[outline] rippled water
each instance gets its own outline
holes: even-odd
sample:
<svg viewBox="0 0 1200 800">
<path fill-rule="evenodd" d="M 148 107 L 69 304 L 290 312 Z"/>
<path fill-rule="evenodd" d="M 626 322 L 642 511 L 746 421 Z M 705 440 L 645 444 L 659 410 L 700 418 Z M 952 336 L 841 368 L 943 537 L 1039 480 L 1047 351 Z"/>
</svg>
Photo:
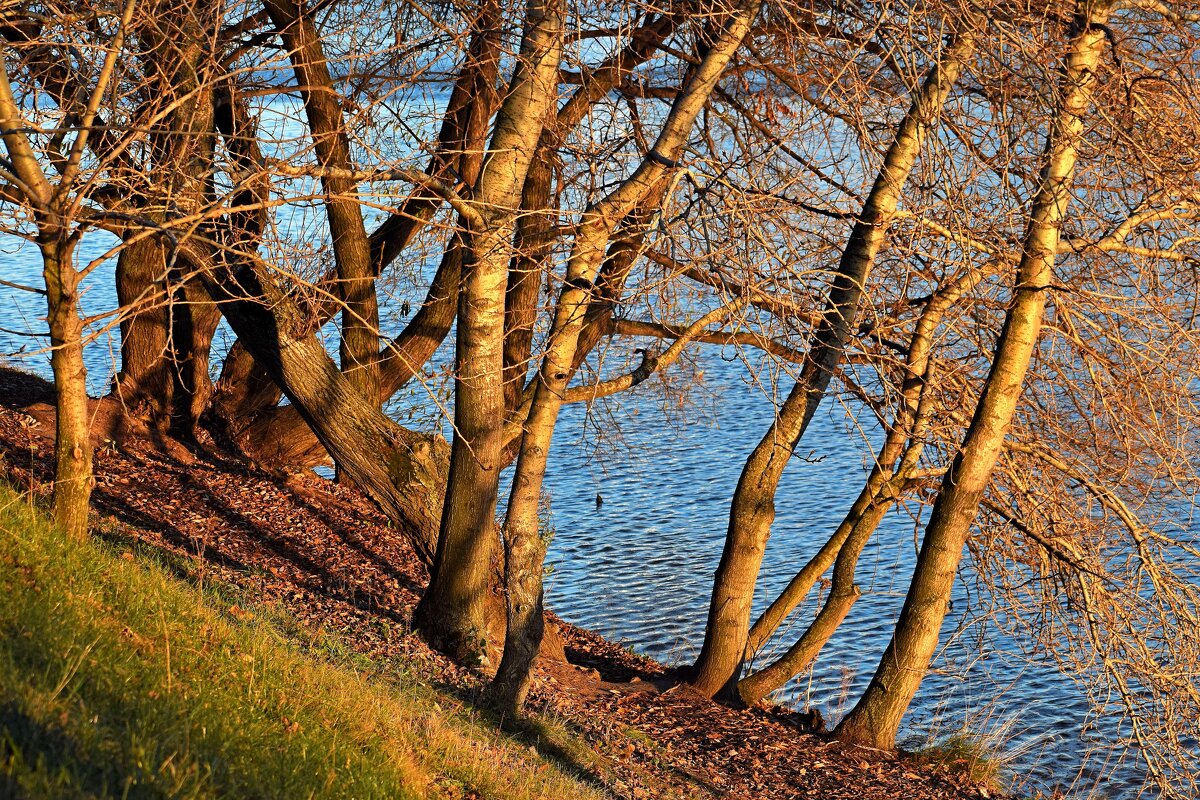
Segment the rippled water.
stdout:
<svg viewBox="0 0 1200 800">
<path fill-rule="evenodd" d="M 553 566 L 547 601 L 562 615 L 668 663 L 690 663 L 702 640 L 713 573 L 719 560 L 728 519 L 728 505 L 744 460 L 771 420 L 772 404 L 761 389 L 747 385 L 741 365 L 726 363 L 714 347 L 700 354 L 705 396 L 695 408 L 682 412 L 691 422 L 665 429 L 659 396 L 645 391 L 618 415 L 626 447 L 606 458 L 594 458 L 587 444 L 593 437 L 585 407 L 572 405 L 564 413 L 548 478 L 556 533 L 548 558 Z M 986 729 L 1009 726 L 1004 747 L 1021 751 L 1013 766 L 1036 788 L 1046 789 L 1075 782 L 1083 794 L 1100 785 L 1107 797 L 1133 796 L 1142 780 L 1135 769 L 1127 768 L 1098 785 L 1099 752 L 1087 758 L 1092 743 L 1079 738 L 1088 710 L 1078 688 L 1050 667 L 1016 656 L 1016 647 L 982 625 L 966 626 L 979 612 L 966 579 L 957 584 L 935 672 L 924 681 L 906 724 L 911 739 L 957 731 L 965 718 Z M 777 517 L 759 581 L 755 613 L 762 610 L 836 527 L 861 488 L 870 451 L 852 414 L 831 398 L 801 445 L 805 460 L 796 459 L 785 474 L 777 498 Z M 812 670 L 788 686 L 777 699 L 820 707 L 833 722 L 850 708 L 872 675 L 900 609 L 915 558 L 917 526 L 907 513 L 890 513 L 864 553 L 857 573 L 863 594 Z M 793 615 L 793 627 L 778 634 L 773 648 L 788 647 L 816 611 L 811 603 Z"/>
<path fill-rule="evenodd" d="M 768 425 L 773 410 L 769 396 L 746 379 L 744 367 L 716 347 L 696 351 L 700 377 L 683 407 L 650 384 L 622 398 L 612 416 L 576 404 L 563 410 L 547 482 L 556 534 L 550 552 L 549 604 L 562 616 L 668 663 L 688 663 L 699 649 L 711 586 L 726 528 L 729 501 L 745 457 Z M 965 717 L 986 728 L 1009 724 L 1005 747 L 1019 750 L 1013 767 L 1031 789 L 1074 785 L 1080 796 L 1134 797 L 1142 780 L 1135 766 L 1120 767 L 1111 781 L 1100 782 L 1103 754 L 1091 753 L 1097 744 L 1081 737 L 1088 710 L 1078 689 L 1051 669 L 1014 656 L 1014 645 L 977 627 L 949 635 L 977 612 L 967 579 L 958 583 L 935 673 L 925 680 L 906 725 L 910 736 L 955 732 Z M 779 590 L 833 530 L 860 489 L 870 451 L 850 411 L 830 399 L 800 448 L 807 460 L 796 459 L 784 477 L 777 500 L 777 517 L 760 580 L 756 612 Z M 792 683 L 778 699 L 821 707 L 832 721 L 850 707 L 871 676 L 898 613 L 914 559 L 918 526 L 899 510 L 888 517 L 861 558 L 858 577 L 864 593 L 823 653 L 815 670 Z M 0 286 L 0 354 L 35 351 L 45 343 L 18 334 L 44 330 L 42 298 Z M 0 242 L 0 272 L 7 280 L 36 286 L 41 278 L 35 250 Z M 116 335 L 100 335 L 87 351 L 92 391 L 103 392 L 115 367 Z M 83 300 L 86 313 L 106 311 L 115 305 L 110 265 L 93 273 Z M 84 260 L 100 256 L 112 242 L 103 236 L 87 236 L 78 256 Z M 814 611 L 807 605 L 778 639 L 786 646 Z M 47 356 L 10 359 L 25 368 L 49 375 Z"/>
</svg>

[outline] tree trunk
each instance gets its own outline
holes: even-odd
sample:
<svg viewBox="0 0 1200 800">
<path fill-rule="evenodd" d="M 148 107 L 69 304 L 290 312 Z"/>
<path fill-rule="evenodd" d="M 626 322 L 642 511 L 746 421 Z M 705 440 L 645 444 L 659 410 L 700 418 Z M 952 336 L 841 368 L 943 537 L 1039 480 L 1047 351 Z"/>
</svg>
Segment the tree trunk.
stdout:
<svg viewBox="0 0 1200 800">
<path fill-rule="evenodd" d="M 937 645 L 955 575 L 967 539 L 1019 401 L 1022 386 L 1040 331 L 1047 293 L 1053 283 L 1054 262 L 1073 181 L 1079 140 L 1106 37 L 1104 26 L 1109 11 L 1105 3 L 1082 2 L 1077 5 L 1071 44 L 1063 70 L 1062 97 L 1051 129 L 1046 161 L 1032 208 L 1012 300 L 985 385 L 963 443 L 946 474 L 927 525 L 910 587 L 892 638 L 865 693 L 834 731 L 839 739 L 882 749 L 893 749 L 899 725 L 926 672 Z"/>
<path fill-rule="evenodd" d="M 553 178 L 552 151 L 540 146 L 538 153 L 530 167 L 522 197 L 522 216 L 518 219 L 515 242 L 516 254 L 512 265 L 506 290 L 504 356 L 504 389 L 507 415 L 511 415 L 520 405 L 530 367 L 531 350 L 541 291 L 548 260 L 556 237 L 555 222 L 552 217 L 551 190 Z"/>
<path fill-rule="evenodd" d="M 376 404 L 365 399 L 336 367 L 310 327 L 310 321 L 287 295 L 248 262 L 208 270 L 205 274 L 210 293 L 221 301 L 219 306 L 229 324 L 253 356 L 277 385 L 284 387 L 288 399 L 348 477 L 384 511 L 410 539 L 419 558 L 428 565 L 432 563 L 442 498 L 437 490 L 446 480 L 438 465 L 445 462 L 444 443 L 437 437 L 426 437 L 400 427 L 385 416 Z M 212 254 L 199 254 L 200 261 L 209 258 Z"/>
<path fill-rule="evenodd" d="M 465 661 L 489 664 L 485 602 L 495 544 L 495 513 L 502 456 L 505 409 L 503 378 L 504 359 L 505 299 L 515 214 L 537 144 L 556 102 L 564 10 L 561 0 L 529 0 L 518 65 L 494 126 L 494 133 L 475 196 L 479 203 L 482 227 L 469 231 L 464 285 L 460 295 L 456 347 L 455 426 L 449 475 L 436 554 L 429 585 L 414 615 L 414 624 L 436 645 Z"/>
<path fill-rule="evenodd" d="M 486 147 L 488 124 L 497 104 L 496 84 L 501 31 L 499 3 L 489 0 L 482 4 L 464 63 L 447 106 L 438 139 L 438 150 L 431 156 L 428 172 L 438 178 L 453 174 L 468 186 L 476 181 Z M 311 466 L 327 462 L 328 456 L 293 412 L 275 406 L 281 394 L 237 342 L 225 361 L 219 383 L 217 415 L 234 440 L 246 435 L 245 445 L 253 456 L 271 463 Z M 401 388 L 432 355 L 448 333 L 457 311 L 457 294 L 461 278 L 461 240 L 456 236 L 445 254 L 421 308 L 407 327 L 379 355 L 381 403 Z M 410 242 L 442 203 L 421 190 L 408 197 L 399 212 L 390 216 L 370 236 L 371 261 L 375 278 L 405 250 Z M 318 309 L 319 322 L 327 320 L 336 304 L 321 304 Z"/>
<path fill-rule="evenodd" d="M 220 316 L 200 284 L 168 263 L 167 247 L 159 236 L 153 235 L 128 243 L 117 259 L 117 298 L 128 315 L 121 323 L 121 371 L 109 401 L 121 404 L 121 414 L 113 416 L 122 426 L 135 416 L 157 434 L 170 433 L 184 439 L 194 439 L 197 424 L 213 390 L 208 373 L 209 350 Z M 158 4 L 152 16 L 153 23 L 139 33 L 145 45 L 144 66 L 149 79 L 143 91 L 150 167 L 164 177 L 159 184 L 130 194 L 129 202 L 146 210 L 145 217 L 161 222 L 166 205 L 183 214 L 198 212 L 211 192 L 214 108 L 208 58 L 209 34 L 219 8 L 214 2 L 188 3 L 167 0 Z"/>
<path fill-rule="evenodd" d="M 43 261 L 43 275 L 47 296 L 48 319 L 52 352 L 51 358 L 56 394 L 56 426 L 53 516 L 56 523 L 73 539 L 82 540 L 87 536 L 89 503 L 93 483 L 92 462 L 93 453 L 90 433 L 87 388 L 82 341 L 83 326 L 78 310 L 78 275 L 72 262 L 75 239 L 67 232 L 52 225 L 43 225 L 38 241 Z"/>
<path fill-rule="evenodd" d="M 948 94 L 975 48 L 974 34 L 968 29 L 956 34 L 938 63 L 934 63 L 900 126 L 844 250 L 822 321 L 814 334 L 801 374 L 767 433 L 751 453 L 739 479 L 731 505 L 729 526 L 724 549 L 715 577 L 704 642 L 690 681 L 695 689 L 709 698 L 720 693 L 732 699 L 746 650 L 754 589 L 775 513 L 775 496 L 782 473 L 811 421 L 838 366 L 856 320 L 860 298 L 930 125 L 934 122 Z"/>
<path fill-rule="evenodd" d="M 172 354 L 172 402 L 170 431 L 175 437 L 188 441 L 194 441 L 199 423 L 213 393 L 213 385 L 209 372 L 209 362 L 212 341 L 221 318 L 220 312 L 200 283 L 193 279 L 188 279 L 174 287 L 171 313 L 172 340 L 176 344 Z"/>
<path fill-rule="evenodd" d="M 462 246 L 457 237 L 445 253 L 428 292 L 425 302 L 402 332 L 385 347 L 379 356 L 381 405 L 407 384 L 436 351 L 448 334 L 456 317 L 461 271 Z M 273 405 L 242 421 L 238 415 L 223 418 L 226 430 L 242 451 L 256 460 L 276 466 L 311 467 L 329 463 L 331 456 L 292 405 Z"/>
<path fill-rule="evenodd" d="M 568 263 L 547 346 L 537 377 L 520 447 L 504 528 L 507 625 L 503 657 L 489 692 L 493 703 L 512 714 L 519 713 L 528 690 L 543 631 L 543 567 L 546 545 L 539 519 L 543 483 L 554 429 L 573 369 L 579 340 L 599 269 L 604 261 L 607 245 L 616 227 L 660 182 L 668 166 L 677 158 L 696 119 L 728 63 L 746 35 L 760 5 L 754 1 L 742 6 L 693 74 L 674 104 L 652 149 L 657 158 L 647 158 L 627 180 L 590 210 L 581 224 Z"/>
<path fill-rule="evenodd" d="M 357 196 L 357 187 L 353 180 L 322 176 L 329 230 L 332 239 L 342 311 L 342 325 L 340 345 L 341 366 L 363 397 L 374 404 L 379 396 L 379 316 L 371 249 Z M 295 0 L 266 0 L 265 6 L 287 49 L 303 101 L 317 159 L 322 167 L 349 170 L 353 168 L 345 122 L 325 57 L 322 41 L 311 19 Z"/>
<path fill-rule="evenodd" d="M 923 451 L 922 437 L 931 413 L 934 336 L 947 310 L 988 275 L 993 269 L 973 269 L 933 294 L 919 318 L 908 347 L 900 407 L 890 427 L 867 482 L 846 517 L 824 546 L 796 575 L 753 625 L 748 636 L 747 659 L 752 658 L 763 646 L 782 622 L 807 595 L 820 576 L 840 558 L 843 547 L 867 514 L 883 514 L 893 503 Z M 746 688 L 751 676 L 739 682 L 739 694 L 744 700 L 758 691 L 758 699 L 783 684 L 768 687 L 761 683 L 752 691 Z M 785 681 L 806 667 L 807 663 L 793 657 L 796 671 L 785 677 L 777 671 L 774 678 Z M 877 520 L 868 527 L 872 530 L 879 524 Z M 894 472 L 898 459 L 901 467 Z"/>
<path fill-rule="evenodd" d="M 889 474 L 863 512 L 851 521 L 848 535 L 839 550 L 834 565 L 830 592 L 817 616 L 801 636 L 779 659 L 738 682 L 737 689 L 741 701 L 747 705 L 753 705 L 809 667 L 845 618 L 862 593 L 854 579 L 859 558 L 864 548 L 895 501 L 916 461 L 914 457 L 906 470 L 902 469 L 893 475 Z"/>
<path fill-rule="evenodd" d="M 121 367 L 114 389 L 124 413 L 145 420 L 151 428 L 164 432 L 168 429 L 173 386 L 167 354 L 170 347 L 169 323 L 164 284 L 166 259 L 164 247 L 157 237 L 150 236 L 129 244 L 119 253 L 116 270 L 116 288 L 118 302 L 126 314 L 121 323 Z"/>
</svg>

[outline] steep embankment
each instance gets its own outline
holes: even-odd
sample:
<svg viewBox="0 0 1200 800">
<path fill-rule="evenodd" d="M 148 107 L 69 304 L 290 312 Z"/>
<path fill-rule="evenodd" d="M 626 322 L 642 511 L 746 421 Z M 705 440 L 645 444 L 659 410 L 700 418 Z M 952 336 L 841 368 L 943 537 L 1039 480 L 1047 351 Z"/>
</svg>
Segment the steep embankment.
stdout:
<svg viewBox="0 0 1200 800">
<path fill-rule="evenodd" d="M 357 663 L 338 641 L 291 630 L 284 614 L 263 618 L 238 606 L 227 587 L 192 585 L 173 575 L 174 562 L 98 541 L 76 546 L 48 526 L 17 493 L 0 486 L 0 796 L 38 798 L 90 797 L 266 798 L 597 797 L 601 794 L 515 741 L 502 736 L 454 697 L 415 680 L 400 664 Z"/>
<path fill-rule="evenodd" d="M 473 705 L 484 679 L 429 650 L 407 624 L 426 577 L 404 536 L 357 493 L 313 475 L 272 475 L 210 451 L 152 448 L 132 442 L 96 454 L 95 541 L 77 552 L 43 530 L 33 538 L 0 534 L 3 643 L 28 666 L 0 676 L 0 775 L 44 775 L 30 798 L 73 796 L 47 788 L 66 762 L 76 767 L 61 780 L 121 796 L 123 781 L 190 777 L 192 792 L 146 791 L 141 796 L 361 797 L 418 795 L 505 798 L 528 796 L 769 800 L 955 800 L 986 795 L 947 772 L 805 734 L 784 709 L 731 710 L 673 687 L 667 669 L 576 627 L 561 625 L 568 663 L 543 664 L 531 702 L 542 721 L 508 735 Z M 0 367 L 0 476 L 35 496 L 46 496 L 52 430 L 18 409 L 46 396 L 33 378 Z M 144 712 L 148 733 L 126 723 Z M 87 677 L 114 662 L 124 671 Z M 282 783 L 306 776 L 300 790 Z"/>
</svg>

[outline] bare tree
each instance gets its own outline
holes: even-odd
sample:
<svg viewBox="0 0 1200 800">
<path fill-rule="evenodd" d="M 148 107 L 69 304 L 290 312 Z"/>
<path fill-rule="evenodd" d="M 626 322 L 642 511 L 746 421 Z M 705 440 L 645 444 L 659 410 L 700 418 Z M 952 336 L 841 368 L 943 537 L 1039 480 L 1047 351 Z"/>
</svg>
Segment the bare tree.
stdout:
<svg viewBox="0 0 1200 800">
<path fill-rule="evenodd" d="M 1014 294 L 987 379 L 962 446 L 947 471 L 924 536 L 914 575 L 892 639 L 866 692 L 836 730 L 840 739 L 891 749 L 902 718 L 917 689 L 936 648 L 956 569 L 1018 404 L 1024 379 L 1039 335 L 1048 293 L 1055 284 L 1054 267 L 1062 225 L 1067 212 L 1083 126 L 1106 37 L 1104 27 L 1109 11 L 1108 4 L 1086 2 L 1076 8 L 1070 44 L 1063 68 L 1061 100 L 1048 139 L 1047 155 L 1016 274 Z"/>
</svg>

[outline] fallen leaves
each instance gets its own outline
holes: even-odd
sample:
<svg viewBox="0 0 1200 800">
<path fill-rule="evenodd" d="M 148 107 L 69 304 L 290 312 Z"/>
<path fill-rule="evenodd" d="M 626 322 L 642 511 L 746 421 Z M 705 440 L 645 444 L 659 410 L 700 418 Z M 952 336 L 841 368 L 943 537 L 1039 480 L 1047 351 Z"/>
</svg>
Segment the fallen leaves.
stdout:
<svg viewBox="0 0 1200 800">
<path fill-rule="evenodd" d="M 408 632 L 410 618 L 426 576 L 404 536 L 355 491 L 310 475 L 282 477 L 255 470 L 213 451 L 184 465 L 155 450 L 133 446 L 106 452 L 97 461 L 96 509 L 124 526 L 123 534 L 178 560 L 202 580 L 214 579 L 243 588 L 259 609 L 277 607 L 299 622 L 298 636 L 315 638 L 327 630 L 352 648 L 382 662 L 401 659 L 409 673 L 459 689 L 466 697 L 479 690 L 481 678 L 435 653 Z M 607 788 L 621 798 L 710 798 L 760 800 L 958 800 L 989 795 L 971 787 L 958 785 L 950 775 L 914 772 L 911 763 L 841 745 L 800 731 L 786 713 L 763 709 L 737 711 L 715 704 L 674 683 L 666 667 L 550 616 L 558 625 L 571 664 L 544 664 L 532 694 L 532 705 L 569 724 L 597 749 L 596 758 L 605 765 Z M 9 478 L 46 480 L 50 448 L 31 449 L 38 434 L 12 411 L 0 407 L 0 464 L 8 464 Z M 248 621 L 256 614 L 237 603 L 226 608 L 233 620 Z M 295 720 L 281 715 L 280 725 L 287 736 L 301 730 Z M 122 634 L 149 648 L 152 642 L 126 629 Z M 197 631 L 194 640 L 207 648 L 206 631 Z M 125 549 L 120 558 L 134 560 L 134 553 Z"/>
</svg>

